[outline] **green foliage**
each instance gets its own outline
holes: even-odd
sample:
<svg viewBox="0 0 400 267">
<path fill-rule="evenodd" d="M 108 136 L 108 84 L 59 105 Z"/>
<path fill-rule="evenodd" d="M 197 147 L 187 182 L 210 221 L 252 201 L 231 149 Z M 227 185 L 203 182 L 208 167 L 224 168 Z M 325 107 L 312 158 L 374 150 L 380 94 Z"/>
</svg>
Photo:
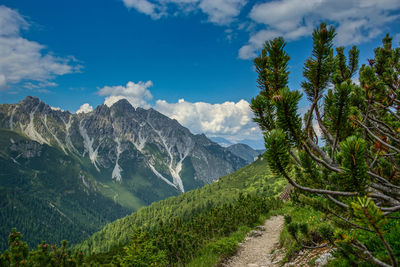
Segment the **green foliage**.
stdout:
<svg viewBox="0 0 400 267">
<path fill-rule="evenodd" d="M 313 39 L 313 45 L 312 56 L 306 60 L 306 62 L 304 65 L 303 76 L 307 79 L 301 84 L 307 96 L 310 101 L 314 101 L 314 99 L 320 98 L 329 81 L 330 81 L 330 76 L 333 70 L 333 50 L 332 52 L 333 39 L 335 36 L 335 29 L 332 27 L 328 28 L 325 23 L 321 23 L 320 27 L 314 30 L 312 37 Z"/>
<path fill-rule="evenodd" d="M 133 232 L 131 239 L 131 244 L 125 248 L 125 253 L 126 253 L 121 262 L 123 266 L 135 266 L 139 267 L 156 266 L 166 266 L 167 262 L 167 257 L 165 252 L 159 249 L 154 245 L 155 241 L 151 238 L 150 238 L 148 233 L 138 229 Z"/>
<path fill-rule="evenodd" d="M 77 250 L 72 256 L 72 252 L 67 250 L 67 241 L 62 241 L 60 247 L 58 248 L 54 245 L 50 245 L 45 242 L 37 246 L 37 249 L 30 252 L 29 251 L 27 243 L 22 241 L 22 234 L 14 228 L 12 232 L 9 236 L 9 249 L 4 252 L 0 257 L 0 266 L 8 267 L 21 266 L 35 267 L 50 266 L 77 267 L 83 265 L 83 254 Z"/>
<path fill-rule="evenodd" d="M 260 94 L 251 100 L 251 104 L 250 106 L 253 112 L 258 115 L 253 119 L 258 125 L 259 125 L 261 129 L 265 131 L 268 130 L 275 128 L 275 107 L 272 102 L 270 98 L 266 97 L 262 94 Z"/>
<path fill-rule="evenodd" d="M 259 220 L 260 216 L 267 213 L 275 204 L 275 200 L 268 200 L 262 197 L 241 194 L 234 203 L 219 206 L 193 216 L 187 222 L 177 219 L 170 224 L 160 223 L 159 228 L 152 232 L 135 231 L 131 243 L 127 246 L 125 255 L 122 259 L 123 264 L 134 265 L 142 261 L 147 266 L 156 263 L 162 266 L 167 259 L 167 266 L 184 265 L 196 257 L 204 247 L 212 252 L 223 255 L 229 255 L 235 251 L 237 243 L 228 237 L 230 234 L 236 231 L 242 226 L 254 226 Z"/>
<path fill-rule="evenodd" d="M 265 134 L 265 143 L 266 151 L 264 156 L 272 172 L 276 174 L 282 174 L 288 170 L 290 161 L 290 157 L 287 149 L 288 143 L 286 136 L 283 130 L 279 129 L 275 129 Z"/>
<path fill-rule="evenodd" d="M 9 251 L 7 251 L 3 254 L 2 259 L 3 257 L 4 262 L 9 264 L 9 266 L 15 266 L 24 265 L 27 257 L 28 257 L 28 246 L 25 241 L 24 243 L 22 240 L 22 235 L 19 231 L 18 233 L 14 227 L 12 231 L 12 232 L 9 236 L 9 242 L 8 240 L 9 247 Z"/>
<path fill-rule="evenodd" d="M 284 220 L 286 225 L 290 224 L 292 222 L 292 218 L 289 214 L 285 214 L 284 216 Z"/>
<path fill-rule="evenodd" d="M 208 247 L 212 252 L 217 254 L 220 255 L 225 255 L 227 256 L 233 254 L 235 251 L 236 253 L 237 245 L 238 245 L 235 241 L 230 238 L 226 237 L 225 237 L 209 244 Z"/>
<path fill-rule="evenodd" d="M 290 144 L 300 145 L 301 137 L 301 119 L 297 112 L 298 112 L 298 103 L 302 96 L 298 91 L 291 91 L 286 87 L 280 90 L 278 95 L 274 96 L 273 101 L 276 107 L 276 126 L 285 131 Z"/>
<path fill-rule="evenodd" d="M 284 50 L 286 44 L 282 38 L 278 38 L 266 42 L 260 56 L 253 61 L 258 75 L 257 83 L 261 91 L 260 95 L 252 99 L 250 107 L 257 116 L 253 120 L 258 123 L 263 130 L 270 130 L 275 128 L 276 112 L 276 108 L 272 101 L 272 97 L 277 95 L 281 89 L 285 88 L 288 82 L 288 77 L 289 73 L 287 69 L 288 63 L 290 58 Z"/>
<path fill-rule="evenodd" d="M 311 185 L 315 186 L 319 184 L 317 184 L 321 179 L 322 174 L 319 171 L 316 164 L 310 156 L 309 154 L 304 151 L 299 151 L 299 156 L 301 164 L 301 170 L 299 170 L 298 181 L 300 184 L 305 185 Z"/>
<path fill-rule="evenodd" d="M 259 57 L 254 60 L 254 64 L 256 68 L 256 72 L 259 74 L 257 81 L 260 89 L 264 92 L 266 97 L 271 97 L 278 91 L 286 86 L 288 82 L 288 77 L 289 73 L 287 69 L 288 67 L 288 62 L 290 58 L 288 54 L 284 50 L 286 44 L 283 38 L 279 37 L 265 43 L 260 57 Z"/>
<path fill-rule="evenodd" d="M 0 247 L 0 252 L 8 248 L 8 232 L 15 226 L 24 236 L 24 240 L 28 243 L 29 247 L 33 247 L 45 240 L 51 243 L 57 243 L 64 239 L 69 239 L 73 244 L 83 240 L 106 224 L 130 213 L 132 210 L 123 207 L 100 193 L 92 175 L 82 169 L 82 165 L 77 159 L 64 154 L 61 150 L 29 140 L 22 136 L 12 131 L 0 129 L 0 184 Z M 17 161 L 21 164 L 17 167 L 10 157 L 17 158 L 22 152 L 28 155 L 35 153 L 40 153 L 40 157 L 30 157 L 20 156 Z M 86 181 L 87 187 L 83 184 L 82 179 Z"/>
<path fill-rule="evenodd" d="M 297 233 L 299 229 L 299 224 L 298 224 L 294 222 L 290 223 L 287 227 L 288 231 L 294 239 L 297 239 Z"/>
<path fill-rule="evenodd" d="M 311 206 L 296 202 L 296 204 L 291 197 L 291 200 L 285 203 L 283 207 L 277 211 L 278 214 L 282 214 L 291 219 L 286 222 L 286 220 L 280 236 L 280 244 L 285 248 L 286 254 L 284 261 L 289 261 L 299 250 L 303 249 L 303 244 L 306 245 L 315 246 L 315 244 L 313 243 L 320 244 L 330 240 L 327 236 L 323 236 L 320 231 L 320 227 L 330 227 L 331 230 L 335 229 L 331 222 L 327 221 L 325 215 L 320 211 L 316 210 Z M 301 230 L 301 228 L 308 228 L 307 234 L 304 234 Z"/>
<path fill-rule="evenodd" d="M 326 223 L 323 224 L 322 224 L 318 227 L 318 231 L 322 238 L 326 239 L 324 240 L 329 240 L 331 243 L 333 240 L 334 232 L 334 228 L 330 225 Z"/>
<path fill-rule="evenodd" d="M 300 222 L 299 228 L 300 232 L 304 235 L 307 236 L 309 234 L 309 230 L 308 225 L 306 222 L 302 222 L 301 224 Z"/>
<path fill-rule="evenodd" d="M 343 140 L 344 137 L 349 135 L 351 130 L 349 119 L 348 119 L 350 112 L 351 104 L 350 106 L 351 99 L 351 95 L 354 90 L 354 86 L 345 82 L 335 85 L 334 89 L 329 89 L 327 94 L 325 97 L 324 108 L 325 114 L 324 121 L 326 126 L 330 131 L 334 132 L 338 139 L 338 141 Z"/>
<path fill-rule="evenodd" d="M 305 113 L 303 125 L 298 113 L 298 107 L 301 95 L 298 91 L 291 91 L 285 85 L 280 88 L 267 86 L 275 83 L 273 77 L 285 77 L 287 73 L 286 69 L 274 68 L 274 64 L 268 58 L 288 58 L 284 49 L 271 49 L 267 45 L 255 62 L 260 92 L 254 99 L 252 108 L 257 122 L 265 136 L 265 157 L 273 173 L 282 175 L 296 188 L 291 200 L 304 201 L 320 211 L 331 216 L 335 226 L 346 229 L 336 235 L 338 241 L 334 243 L 345 253 L 352 254 L 350 262 L 359 264 L 365 260 L 382 266 L 390 262 L 393 266 L 397 266 L 397 255 L 391 247 L 396 246 L 396 242 L 386 240 L 386 234 L 383 230 L 389 225 L 389 215 L 398 210 L 400 181 L 399 177 L 400 161 L 400 95 L 399 90 L 400 68 L 400 48 L 392 49 L 392 38 L 387 35 L 383 40 L 383 46 L 375 49 L 375 58 L 368 60 L 368 65 L 362 65 L 359 74 L 359 86 L 353 82 L 354 75 L 357 71 L 359 51 L 356 47 L 350 48 L 346 59 L 344 47 L 338 47 L 334 56 L 333 42 L 335 35 L 335 29 L 323 23 L 313 32 L 313 48 L 311 56 L 305 62 L 303 72 L 305 80 L 302 84 L 306 97 L 310 101 L 309 110 Z M 307 229 L 309 224 L 298 225 L 298 221 L 294 220 L 287 224 L 287 233 L 301 245 L 313 234 L 316 239 L 318 231 L 314 229 Z M 332 232 L 325 228 L 321 236 L 332 243 Z M 266 43 L 283 42 L 280 38 Z M 385 257 L 381 253 L 382 247 L 386 252 Z"/>
<path fill-rule="evenodd" d="M 266 168 L 265 160 L 257 160 L 257 161 L 229 175 L 220 178 L 217 182 L 207 185 L 202 188 L 186 192 L 176 197 L 172 197 L 152 204 L 139 210 L 133 214 L 109 224 L 104 228 L 83 242 L 77 247 L 86 254 L 98 253 L 105 253 L 114 249 L 128 244 L 132 233 L 132 227 L 138 227 L 146 231 L 152 232 L 158 228 L 160 223 L 169 224 L 173 223 L 178 218 L 185 222 L 196 214 L 206 211 L 213 207 L 231 203 L 236 200 L 240 192 L 268 197 L 273 197 L 280 193 L 283 188 L 286 184 L 284 180 L 273 175 Z"/>
<path fill-rule="evenodd" d="M 365 161 L 366 144 L 364 140 L 355 136 L 351 136 L 341 143 L 342 150 L 339 155 L 344 173 L 340 177 L 337 182 L 338 187 L 346 191 L 353 191 L 364 192 L 369 181 L 369 176 L 367 175 L 368 167 Z"/>
<path fill-rule="evenodd" d="M 369 198 L 364 197 L 362 198 L 357 198 L 357 201 L 351 203 L 352 213 L 356 220 L 366 226 L 371 228 L 371 230 L 376 230 L 381 233 L 383 228 L 386 223 L 387 225 L 387 220 L 384 216 L 384 213 L 380 209 L 376 207 L 375 203 Z"/>
<path fill-rule="evenodd" d="M 336 50 L 337 54 L 335 58 L 335 69 L 333 74 L 332 75 L 332 82 L 335 84 L 340 84 L 344 82 L 349 82 L 355 73 L 355 72 L 358 68 L 358 63 L 359 51 L 356 46 L 354 46 L 349 50 L 348 55 L 348 66 L 346 63 L 346 58 L 344 54 L 344 47 L 337 47 Z"/>
</svg>

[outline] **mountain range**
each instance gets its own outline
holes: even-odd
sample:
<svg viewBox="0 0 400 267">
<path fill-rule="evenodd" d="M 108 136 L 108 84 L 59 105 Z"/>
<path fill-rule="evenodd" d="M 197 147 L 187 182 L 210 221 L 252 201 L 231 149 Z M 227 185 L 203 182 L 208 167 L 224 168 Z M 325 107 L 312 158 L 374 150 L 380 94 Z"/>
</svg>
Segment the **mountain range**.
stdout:
<svg viewBox="0 0 400 267">
<path fill-rule="evenodd" d="M 12 227 L 17 227 L 32 245 L 40 242 L 39 237 L 50 242 L 58 242 L 62 239 L 67 239 L 75 243 L 85 238 L 105 224 L 151 203 L 207 184 L 246 165 L 255 158 L 251 155 L 242 153 L 236 149 L 224 148 L 208 139 L 204 134 L 195 135 L 177 122 L 152 109 L 133 108 L 127 100 L 121 100 L 110 107 L 101 105 L 91 112 L 75 114 L 55 109 L 35 97 L 27 97 L 17 104 L 0 104 L 0 190 L 2 197 L 0 201 L 1 232 L 0 249 L 4 248 L 7 244 L 6 236 Z"/>
</svg>

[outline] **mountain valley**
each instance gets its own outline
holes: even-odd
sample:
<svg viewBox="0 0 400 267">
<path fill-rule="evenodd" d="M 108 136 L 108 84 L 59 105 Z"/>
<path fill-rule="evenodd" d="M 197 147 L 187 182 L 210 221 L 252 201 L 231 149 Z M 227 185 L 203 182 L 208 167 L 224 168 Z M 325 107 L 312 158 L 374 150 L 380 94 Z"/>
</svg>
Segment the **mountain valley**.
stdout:
<svg viewBox="0 0 400 267">
<path fill-rule="evenodd" d="M 250 161 L 211 141 L 204 135 L 194 135 L 175 120 L 170 119 L 153 109 L 133 108 L 127 100 L 121 100 L 110 107 L 102 104 L 90 113 L 71 114 L 67 111 L 56 110 L 35 97 L 28 97 L 16 104 L 0 104 L 0 189 L 5 197 L 1 199 L 1 249 L 5 248 L 7 244 L 6 236 L 12 227 L 16 227 L 25 234 L 29 244 L 40 243 L 39 237 L 50 242 L 57 242 L 65 238 L 74 243 L 82 240 L 107 223 L 119 218 L 155 201 L 161 200 L 207 184 L 246 165 Z"/>
</svg>

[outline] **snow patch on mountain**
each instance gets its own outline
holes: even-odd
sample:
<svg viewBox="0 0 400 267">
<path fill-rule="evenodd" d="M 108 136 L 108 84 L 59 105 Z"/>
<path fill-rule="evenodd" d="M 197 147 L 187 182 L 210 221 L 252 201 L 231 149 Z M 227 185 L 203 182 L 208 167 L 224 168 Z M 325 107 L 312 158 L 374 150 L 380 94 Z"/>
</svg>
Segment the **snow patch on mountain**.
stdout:
<svg viewBox="0 0 400 267">
<path fill-rule="evenodd" d="M 84 141 L 85 152 L 83 154 L 84 157 L 86 151 L 87 153 L 88 151 L 89 157 L 93 165 L 95 166 L 96 170 L 100 172 L 100 170 L 97 165 L 98 163 L 97 158 L 98 154 L 98 150 L 99 146 L 94 150 L 93 148 L 94 138 L 92 139 L 89 137 L 86 130 L 83 126 L 81 121 L 79 125 L 79 131 Z"/>
<path fill-rule="evenodd" d="M 67 146 L 70 150 L 71 151 L 72 149 L 72 152 L 78 153 L 78 151 L 73 144 L 71 140 L 70 134 L 70 130 L 72 123 L 72 117 L 70 114 L 68 121 L 67 123 L 62 117 L 61 119 L 63 122 L 65 126 L 66 132 L 65 136 L 65 140 L 67 144 Z"/>
<path fill-rule="evenodd" d="M 178 187 L 176 185 L 172 183 L 166 178 L 156 170 L 154 166 L 149 163 L 148 165 L 155 175 L 161 179 L 169 185 L 176 188 Z"/>
<path fill-rule="evenodd" d="M 141 153 L 143 149 L 146 144 L 147 139 L 144 135 L 143 137 L 140 130 L 138 134 L 138 135 L 135 141 L 134 138 L 131 140 L 132 144 L 136 147 L 137 151 L 138 149 Z"/>
<path fill-rule="evenodd" d="M 14 125 L 13 120 L 15 112 L 17 108 L 17 104 L 13 109 L 10 116 L 9 123 L 10 130 L 13 130 Z"/>
<path fill-rule="evenodd" d="M 115 166 L 112 173 L 112 179 L 114 179 L 118 182 L 121 182 L 122 180 L 121 171 L 122 173 L 122 168 L 120 167 L 118 161 L 119 163 L 120 154 L 122 153 L 120 140 L 119 139 L 118 137 L 115 137 L 114 141 L 117 143 L 117 157 L 116 161 Z"/>
<path fill-rule="evenodd" d="M 50 129 L 47 124 L 47 114 L 45 114 L 44 117 L 44 125 L 49 133 L 53 136 L 54 140 L 58 143 L 59 146 L 67 156 L 68 153 L 66 151 L 66 150 L 64 146 L 57 137 Z"/>
<path fill-rule="evenodd" d="M 174 157 L 172 153 L 171 152 L 172 146 L 168 146 L 167 141 L 167 139 L 163 136 L 161 131 L 158 131 L 153 128 L 154 130 L 158 135 L 168 154 L 170 159 L 169 168 L 170 173 L 173 178 L 173 182 L 177 187 L 178 185 L 180 192 L 185 192 L 182 180 L 180 176 L 180 172 L 182 168 L 182 160 L 177 163 L 176 166 L 173 166 L 174 161 Z"/>
<path fill-rule="evenodd" d="M 34 123 L 34 115 L 38 107 L 37 107 L 29 114 L 30 118 L 30 121 L 27 126 L 23 129 L 23 132 L 31 139 L 40 143 L 41 144 L 49 144 L 49 141 L 36 131 Z M 22 126 L 21 128 L 23 128 Z"/>
</svg>

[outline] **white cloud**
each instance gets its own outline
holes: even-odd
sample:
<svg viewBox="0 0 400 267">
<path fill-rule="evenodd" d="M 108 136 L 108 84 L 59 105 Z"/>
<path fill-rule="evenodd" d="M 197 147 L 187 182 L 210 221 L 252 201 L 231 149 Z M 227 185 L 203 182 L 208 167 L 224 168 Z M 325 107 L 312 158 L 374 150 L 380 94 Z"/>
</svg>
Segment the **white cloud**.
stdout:
<svg viewBox="0 0 400 267">
<path fill-rule="evenodd" d="M 150 106 L 147 102 L 153 98 L 148 88 L 152 87 L 153 85 L 152 81 L 142 82 L 135 83 L 130 81 L 124 86 L 118 85 L 120 86 L 106 86 L 98 90 L 98 94 L 102 96 L 106 96 L 104 104 L 108 106 L 112 106 L 116 102 L 122 99 L 126 99 L 130 102 L 132 106 L 137 107 L 149 108 Z"/>
<path fill-rule="evenodd" d="M 58 85 L 57 83 L 49 81 L 43 81 L 45 82 L 40 82 L 36 83 L 28 82 L 24 83 L 23 87 L 32 90 L 42 90 L 48 87 L 57 87 Z"/>
<path fill-rule="evenodd" d="M 23 80 L 45 82 L 52 79 L 56 76 L 78 71 L 80 67 L 76 65 L 75 59 L 71 57 L 67 58 L 58 57 L 50 53 L 43 53 L 41 52 L 46 47 L 36 42 L 27 40 L 21 36 L 21 30 L 25 30 L 29 27 L 29 23 L 16 11 L 4 6 L 0 6 L 0 88 L 7 88 L 8 85 L 17 83 Z"/>
<path fill-rule="evenodd" d="M 253 115 L 248 102 L 244 100 L 240 100 L 239 102 L 226 102 L 219 104 L 213 104 L 202 102 L 191 103 L 181 99 L 176 103 L 169 103 L 164 100 L 157 100 L 154 108 L 169 117 L 175 119 L 194 133 L 205 133 L 206 135 L 223 137 L 235 142 L 242 139 L 246 139 L 257 140 L 262 138 L 261 132 L 256 124 L 252 121 Z"/>
<path fill-rule="evenodd" d="M 234 18 L 238 16 L 242 8 L 246 4 L 246 0 L 202 0 L 199 5 L 200 9 L 209 16 L 209 21 L 216 24 L 225 25 L 231 23 Z"/>
<path fill-rule="evenodd" d="M 152 18 L 154 19 L 158 19 L 164 15 L 166 14 L 164 12 L 160 10 L 162 6 L 156 5 L 146 0 L 123 0 L 125 6 L 129 8 L 133 8 L 142 13 L 148 15 Z"/>
<path fill-rule="evenodd" d="M 59 107 L 53 107 L 51 106 L 50 108 L 55 111 L 60 111 L 64 112 L 64 110 Z"/>
<path fill-rule="evenodd" d="M 243 100 L 236 102 L 226 102 L 219 104 L 213 104 L 202 102 L 188 102 L 183 99 L 179 99 L 177 103 L 169 103 L 164 100 L 157 100 L 153 106 L 148 102 L 153 98 L 149 88 L 153 86 L 153 81 L 141 82 L 136 83 L 131 81 L 124 86 L 106 86 L 98 90 L 98 94 L 105 97 L 104 103 L 109 107 L 121 99 L 126 99 L 135 107 L 149 108 L 152 107 L 170 118 L 175 119 L 181 124 L 186 127 L 192 132 L 197 134 L 204 133 L 209 136 L 216 136 L 225 138 L 233 142 L 236 142 L 245 139 L 249 140 L 262 141 L 262 134 L 258 127 L 253 121 L 253 114 L 247 101 Z M 76 113 L 93 111 L 93 108 L 86 103 Z"/>
<path fill-rule="evenodd" d="M 87 103 L 85 103 L 80 106 L 80 107 L 76 112 L 77 114 L 82 113 L 88 113 L 93 111 L 93 107 Z"/>
<path fill-rule="evenodd" d="M 164 16 L 168 16 L 168 6 L 174 5 L 174 8 L 179 11 L 173 14 L 186 13 L 199 10 L 208 16 L 208 21 L 220 25 L 226 25 L 232 22 L 239 14 L 241 10 L 247 2 L 247 0 L 156 0 L 152 1 L 146 0 L 122 0 L 126 7 L 136 9 L 137 11 L 147 15 L 154 19 L 158 19 Z"/>
<path fill-rule="evenodd" d="M 250 18 L 259 25 L 263 25 L 264 29 L 254 32 L 250 37 L 248 43 L 239 50 L 239 58 L 246 59 L 254 58 L 256 51 L 263 47 L 264 42 L 277 36 L 282 36 L 289 41 L 298 39 L 302 37 L 311 35 L 312 29 L 318 25 L 321 21 L 326 21 L 337 27 L 337 36 L 335 40 L 337 45 L 346 45 L 359 44 L 370 40 L 376 37 L 386 30 L 389 23 L 394 23 L 399 17 L 400 0 L 384 0 L 380 1 L 366 0 L 338 0 L 334 1 L 324 0 L 277 0 L 254 5 L 250 13 Z"/>
<path fill-rule="evenodd" d="M 239 58 L 244 59 L 252 59 L 256 57 L 257 56 L 256 51 L 259 48 L 264 44 L 266 40 L 269 40 L 279 36 L 279 32 L 271 30 L 262 30 L 251 36 L 249 41 L 247 45 L 241 47 L 239 51 Z"/>
</svg>

